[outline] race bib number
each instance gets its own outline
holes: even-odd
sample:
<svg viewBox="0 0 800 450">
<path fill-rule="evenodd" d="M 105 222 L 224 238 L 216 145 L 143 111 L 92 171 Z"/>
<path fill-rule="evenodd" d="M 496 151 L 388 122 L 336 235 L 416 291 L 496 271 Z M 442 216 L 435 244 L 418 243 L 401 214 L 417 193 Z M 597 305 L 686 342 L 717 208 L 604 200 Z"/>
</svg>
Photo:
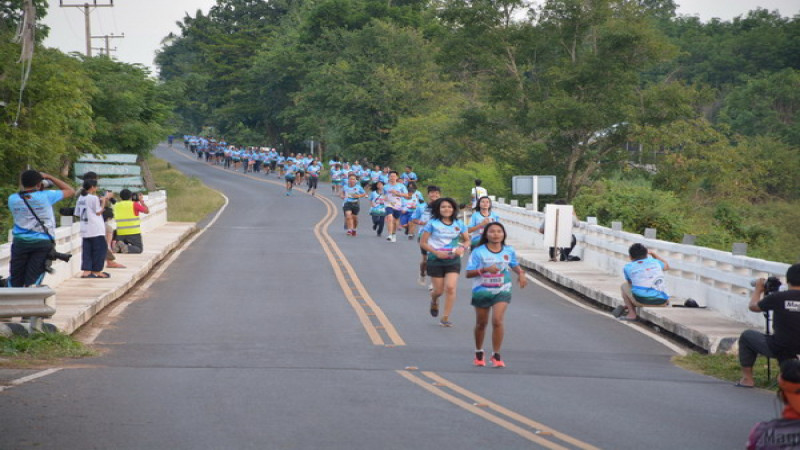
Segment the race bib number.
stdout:
<svg viewBox="0 0 800 450">
<path fill-rule="evenodd" d="M 482 278 L 481 283 L 482 286 L 488 288 L 495 288 L 502 287 L 504 283 L 504 275 L 501 273 L 494 274 L 486 273 L 481 274 Z"/>
</svg>

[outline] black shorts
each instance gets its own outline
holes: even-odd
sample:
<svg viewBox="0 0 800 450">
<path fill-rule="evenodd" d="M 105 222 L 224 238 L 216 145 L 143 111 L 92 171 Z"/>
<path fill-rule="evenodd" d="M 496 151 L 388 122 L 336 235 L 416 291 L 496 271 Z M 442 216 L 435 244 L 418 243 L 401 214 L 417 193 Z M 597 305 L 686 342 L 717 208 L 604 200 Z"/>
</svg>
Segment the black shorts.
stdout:
<svg viewBox="0 0 800 450">
<path fill-rule="evenodd" d="M 360 204 L 357 202 L 346 202 L 343 206 L 342 208 L 345 213 L 349 211 L 354 215 L 358 215 L 360 211 Z"/>
<path fill-rule="evenodd" d="M 428 276 L 432 278 L 444 278 L 447 273 L 460 273 L 461 267 L 461 263 L 457 261 L 457 263 L 445 265 L 432 265 L 428 264 L 426 270 Z"/>
</svg>

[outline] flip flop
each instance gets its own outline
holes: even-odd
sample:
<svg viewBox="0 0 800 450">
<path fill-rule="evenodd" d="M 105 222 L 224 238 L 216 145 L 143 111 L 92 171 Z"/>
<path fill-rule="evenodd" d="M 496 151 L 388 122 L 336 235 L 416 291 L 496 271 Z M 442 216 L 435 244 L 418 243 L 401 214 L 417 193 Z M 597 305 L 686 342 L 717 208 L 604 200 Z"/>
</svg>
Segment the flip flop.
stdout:
<svg viewBox="0 0 800 450">
<path fill-rule="evenodd" d="M 734 387 L 743 388 L 747 388 L 751 389 L 754 388 L 754 385 L 745 385 L 740 382 L 736 382 L 738 383 L 734 384 Z"/>
<path fill-rule="evenodd" d="M 90 275 L 81 276 L 80 278 L 86 279 L 87 278 L 99 278 L 99 277 L 93 274 L 88 274 Z"/>
</svg>

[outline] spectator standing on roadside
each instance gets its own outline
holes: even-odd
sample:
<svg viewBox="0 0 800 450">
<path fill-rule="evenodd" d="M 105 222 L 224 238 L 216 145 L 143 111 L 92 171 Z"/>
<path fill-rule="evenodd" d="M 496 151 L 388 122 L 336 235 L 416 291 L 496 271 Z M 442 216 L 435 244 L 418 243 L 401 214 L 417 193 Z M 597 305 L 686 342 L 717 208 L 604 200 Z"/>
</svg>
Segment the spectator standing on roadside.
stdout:
<svg viewBox="0 0 800 450">
<path fill-rule="evenodd" d="M 474 179 L 475 186 L 471 189 L 471 209 L 475 210 L 478 204 L 478 200 L 483 197 L 488 196 L 488 192 L 485 188 L 481 187 L 482 181 L 481 179 Z"/>
<path fill-rule="evenodd" d="M 52 205 L 63 199 L 74 195 L 74 191 L 67 183 L 48 174 L 29 169 L 20 175 L 22 190 L 9 196 L 8 203 L 14 222 L 10 264 L 10 287 L 26 287 L 40 284 L 46 269 L 47 256 L 54 247 L 54 241 L 56 224 Z M 44 190 L 50 184 L 55 185 L 58 189 Z"/>
<path fill-rule="evenodd" d="M 114 219 L 113 209 L 114 199 L 112 194 L 106 202 L 102 217 L 104 222 L 106 243 L 108 250 L 105 257 L 107 268 L 125 268 L 126 266 L 117 262 L 112 249 L 114 234 L 116 227 L 116 223 Z M 97 174 L 90 170 L 83 175 L 83 181 L 93 179 L 99 182 Z"/>
<path fill-rule="evenodd" d="M 125 245 L 121 248 L 122 252 L 133 253 L 142 253 L 143 249 L 143 244 L 141 232 L 141 228 L 140 213 L 149 214 L 149 209 L 139 194 L 134 194 L 128 189 L 124 189 L 119 192 L 121 200 L 116 203 L 113 209 L 115 218 L 117 225 L 117 242 Z"/>
<path fill-rule="evenodd" d="M 99 199 L 97 195 L 97 179 L 84 179 L 82 190 L 75 207 L 75 214 L 80 220 L 80 232 L 82 239 L 82 262 L 81 267 L 82 273 L 81 278 L 110 278 L 110 274 L 103 272 L 104 265 L 108 248 L 105 233 L 105 227 L 102 215 L 107 202 L 113 194 L 109 191 Z"/>
</svg>

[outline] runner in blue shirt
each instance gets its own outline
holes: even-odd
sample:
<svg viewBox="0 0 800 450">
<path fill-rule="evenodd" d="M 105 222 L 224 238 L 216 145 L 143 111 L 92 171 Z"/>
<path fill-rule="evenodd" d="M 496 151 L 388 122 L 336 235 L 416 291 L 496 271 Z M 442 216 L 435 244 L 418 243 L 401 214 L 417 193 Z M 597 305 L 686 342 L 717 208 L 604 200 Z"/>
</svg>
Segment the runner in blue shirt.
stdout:
<svg viewBox="0 0 800 450">
<path fill-rule="evenodd" d="M 413 240 L 415 236 L 415 229 L 414 224 L 411 219 L 414 213 L 420 204 L 424 204 L 424 198 L 420 192 L 417 189 L 416 183 L 412 181 L 408 183 L 407 187 L 409 198 L 403 200 L 402 213 L 400 217 L 400 226 L 404 228 L 406 236 L 409 240 Z"/>
<path fill-rule="evenodd" d="M 406 166 L 404 171 L 401 177 L 403 182 L 407 187 L 409 183 L 410 182 L 417 182 L 418 180 L 417 174 L 412 171 L 412 167 L 410 166 Z"/>
<path fill-rule="evenodd" d="M 433 285 L 431 296 L 430 312 L 433 317 L 438 316 L 438 298 L 445 293 L 445 310 L 439 325 L 450 328 L 452 324 L 449 319 L 455 301 L 458 277 L 461 267 L 461 258 L 467 247 L 469 240 L 466 225 L 458 218 L 458 207 L 456 201 L 451 198 L 440 198 L 431 207 L 432 218 L 424 227 L 420 244 L 421 248 L 427 251 L 427 275 L 431 277 Z"/>
<path fill-rule="evenodd" d="M 307 192 L 311 192 L 312 197 L 313 195 L 314 197 L 317 189 L 318 181 L 322 169 L 322 165 L 315 159 L 308 165 L 307 169 L 309 177 L 308 180 L 308 188 Z"/>
<path fill-rule="evenodd" d="M 473 248 L 477 247 L 483 233 L 484 227 L 490 223 L 501 221 L 498 215 L 492 211 L 491 199 L 487 196 L 479 198 L 475 211 L 472 215 L 469 222 L 468 229 L 471 235 L 471 247 Z"/>
<path fill-rule="evenodd" d="M 286 187 L 287 190 L 285 195 L 290 196 L 295 182 L 297 170 L 297 166 L 292 162 L 288 162 L 284 164 L 284 168 Z"/>
<path fill-rule="evenodd" d="M 399 223 L 400 216 L 402 213 L 403 200 L 410 197 L 406 188 L 398 179 L 398 175 L 396 171 L 389 171 L 389 182 L 385 184 L 384 189 L 386 193 L 387 219 L 387 231 L 388 235 L 387 240 L 391 242 L 396 242 L 396 233 Z"/>
<path fill-rule="evenodd" d="M 441 195 L 440 188 L 431 184 L 427 189 L 428 195 L 428 203 L 421 203 L 417 208 L 412 216 L 412 220 L 418 227 L 417 241 L 420 241 L 424 227 L 430 219 L 432 215 L 432 210 L 431 206 L 435 201 L 439 199 Z M 418 281 L 420 285 L 424 286 L 426 282 L 427 254 L 426 250 L 420 248 L 422 256 L 420 264 L 420 275 Z M 428 288 L 432 291 L 432 283 Z"/>
<path fill-rule="evenodd" d="M 382 182 L 378 181 L 372 185 L 372 191 L 370 195 L 370 207 L 371 205 L 370 214 L 373 225 L 373 230 L 377 232 L 377 237 L 381 236 L 384 228 L 386 212 L 384 185 Z"/>
<path fill-rule="evenodd" d="M 466 277 L 473 279 L 472 294 L 472 304 L 476 311 L 476 323 L 474 334 L 476 348 L 474 364 L 481 367 L 485 366 L 483 344 L 490 313 L 492 317 L 492 342 L 493 352 L 491 360 L 494 367 L 501 368 L 506 366 L 500 355 L 504 334 L 504 315 L 511 299 L 512 281 L 511 271 L 517 274 L 519 287 L 524 288 L 527 284 L 527 279 L 517 260 L 514 249 L 505 244 L 506 233 L 503 225 L 498 222 L 493 222 L 486 225 L 478 246 L 471 254 L 466 270 Z"/>
<path fill-rule="evenodd" d="M 351 174 L 348 178 L 348 184 L 343 187 L 340 197 L 344 200 L 343 206 L 343 210 L 345 217 L 345 227 L 347 230 L 347 235 L 355 237 L 357 234 L 358 218 L 357 218 L 360 208 L 359 199 L 367 196 L 366 192 L 357 182 L 357 177 Z"/>
</svg>

